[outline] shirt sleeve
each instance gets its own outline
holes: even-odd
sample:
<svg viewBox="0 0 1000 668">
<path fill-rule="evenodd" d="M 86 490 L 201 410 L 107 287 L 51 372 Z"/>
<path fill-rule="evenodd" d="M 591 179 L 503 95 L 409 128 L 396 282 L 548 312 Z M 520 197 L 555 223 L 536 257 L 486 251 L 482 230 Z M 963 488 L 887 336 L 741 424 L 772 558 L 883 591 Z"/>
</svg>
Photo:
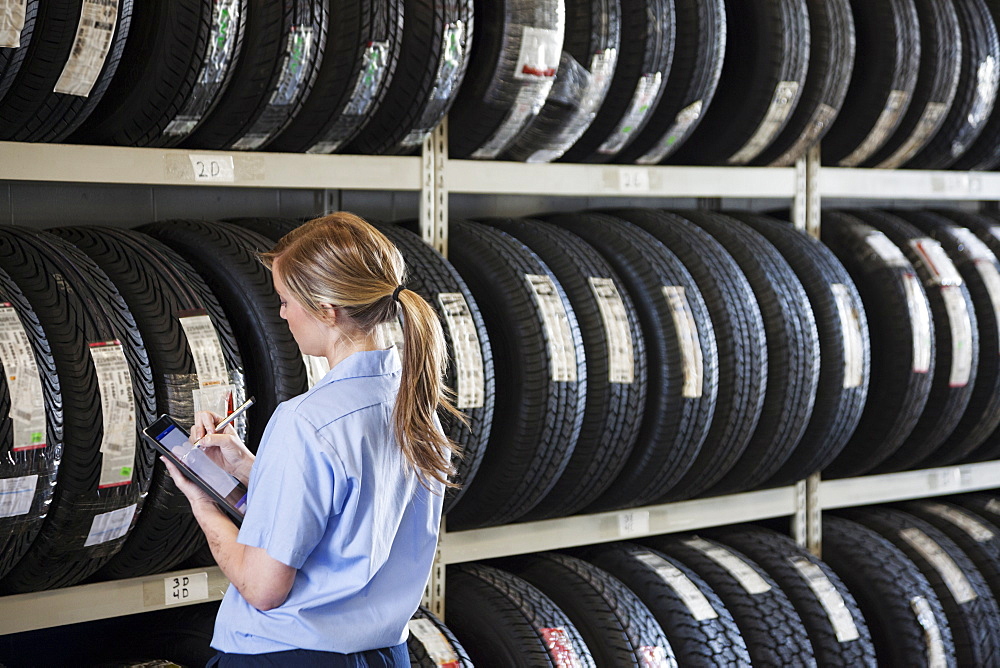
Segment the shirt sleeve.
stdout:
<svg viewBox="0 0 1000 668">
<path fill-rule="evenodd" d="M 263 436 L 249 482 L 247 511 L 238 536 L 238 543 L 264 549 L 272 558 L 299 570 L 325 533 L 328 525 L 337 512 L 347 485 L 346 472 L 340 459 L 332 447 L 318 436 L 314 427 L 303 417 L 292 410 L 280 406 L 272 417 Z"/>
</svg>

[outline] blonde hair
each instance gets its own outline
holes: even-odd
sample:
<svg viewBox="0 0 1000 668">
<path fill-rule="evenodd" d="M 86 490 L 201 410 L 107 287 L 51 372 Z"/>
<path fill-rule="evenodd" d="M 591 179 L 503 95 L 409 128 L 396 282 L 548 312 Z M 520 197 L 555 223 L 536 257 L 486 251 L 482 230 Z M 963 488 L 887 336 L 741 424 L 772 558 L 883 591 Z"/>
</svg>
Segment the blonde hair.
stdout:
<svg viewBox="0 0 1000 668">
<path fill-rule="evenodd" d="M 310 221 L 282 237 L 271 251 L 259 254 L 261 261 L 270 269 L 279 258 L 281 277 L 292 297 L 317 318 L 325 319 L 323 304 L 334 304 L 366 335 L 375 332 L 378 326 L 402 316 L 404 336 L 401 383 L 393 414 L 396 439 L 406 459 L 419 472 L 423 485 L 434 479 L 450 487 L 459 487 L 447 479 L 456 472 L 450 460 L 452 454 L 460 455 L 460 447 L 440 432 L 433 417 L 439 408 L 463 421 L 464 417 L 449 400 L 450 393 L 443 380 L 448 360 L 443 331 L 435 310 L 418 294 L 408 289 L 400 290 L 394 300 L 396 286 L 405 285 L 405 263 L 399 250 L 377 229 L 354 214 L 339 211 Z"/>
</svg>

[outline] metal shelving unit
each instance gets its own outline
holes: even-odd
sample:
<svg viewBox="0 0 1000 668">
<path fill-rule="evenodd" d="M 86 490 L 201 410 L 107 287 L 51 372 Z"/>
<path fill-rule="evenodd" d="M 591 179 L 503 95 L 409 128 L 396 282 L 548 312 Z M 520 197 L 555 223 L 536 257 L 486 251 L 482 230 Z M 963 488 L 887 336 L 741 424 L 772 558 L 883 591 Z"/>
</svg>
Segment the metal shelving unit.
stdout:
<svg viewBox="0 0 1000 668">
<path fill-rule="evenodd" d="M 546 165 L 448 160 L 446 128 L 442 126 L 426 141 L 420 157 L 329 156 L 7 143 L 0 141 L 0 180 L 211 187 L 419 191 L 421 228 L 425 240 L 447 254 L 448 192 L 468 194 L 609 197 L 789 199 L 798 226 L 818 234 L 820 199 L 1000 200 L 1000 174 L 888 171 L 820 168 L 818 149 L 793 168 L 700 168 L 590 165 Z M 443 531 L 425 603 L 443 614 L 446 565 L 468 561 L 647 536 L 790 515 L 796 539 L 817 551 L 820 546 L 820 514 L 822 510 L 995 488 L 1000 486 L 1000 461 L 823 482 L 815 475 L 795 486 L 590 515 L 463 531 Z M 0 598 L 0 634 L 23 631 L 221 599 L 227 583 L 218 567 L 183 571 Z"/>
</svg>

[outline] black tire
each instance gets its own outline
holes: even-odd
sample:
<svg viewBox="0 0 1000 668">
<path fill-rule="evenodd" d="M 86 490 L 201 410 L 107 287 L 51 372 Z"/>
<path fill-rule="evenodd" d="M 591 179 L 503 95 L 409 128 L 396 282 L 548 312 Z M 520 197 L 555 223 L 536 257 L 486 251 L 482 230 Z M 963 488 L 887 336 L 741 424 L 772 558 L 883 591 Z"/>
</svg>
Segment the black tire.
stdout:
<svg viewBox="0 0 1000 668">
<path fill-rule="evenodd" d="M 568 0 L 567 21 L 562 53 L 552 88 L 539 113 L 527 123 L 523 131 L 502 155 L 503 159 L 532 162 L 548 162 L 558 159 L 578 141 L 595 119 L 608 93 L 615 72 L 621 45 L 621 8 L 619 0 Z"/>
<path fill-rule="evenodd" d="M 24 30 L 32 36 L 10 56 L 0 85 L 0 139 L 18 141 L 59 141 L 67 137 L 94 111 L 108 87 L 118 68 L 130 29 L 133 6 L 132 0 L 120 0 L 112 5 L 90 8 L 91 15 L 82 20 L 83 0 L 57 0 L 53 2 L 28 3 Z M 100 65 L 98 74 L 67 71 L 67 77 L 62 76 L 70 57 L 78 60 L 92 58 Z M 86 30 L 98 31 L 79 42 L 75 40 L 82 21 Z M 100 46 L 107 44 L 106 53 Z"/>
<path fill-rule="evenodd" d="M 208 111 L 217 99 L 230 68 L 233 53 L 242 35 L 240 28 L 246 15 L 246 0 L 242 0 L 226 8 L 227 15 L 234 8 L 238 15 L 228 18 L 219 16 L 220 6 L 209 0 L 185 0 L 177 3 L 137 3 L 122 57 L 122 64 L 94 112 L 73 134 L 69 140 L 76 143 L 136 146 L 170 146 L 179 143 L 196 125 L 203 113 L 183 120 L 184 133 L 176 133 L 177 125 L 166 132 L 174 120 L 195 105 Z M 206 60 L 215 59 L 213 76 L 206 72 Z M 225 21 L 234 29 L 221 32 L 220 25 Z M 208 98 L 204 100 L 194 100 L 195 95 Z"/>
<path fill-rule="evenodd" d="M 667 159 L 684 144 L 695 130 L 714 98 L 722 71 L 726 45 L 726 25 L 724 0 L 674 0 L 677 18 L 674 57 L 663 95 L 653 112 L 648 124 L 628 146 L 620 152 L 615 161 L 621 163 L 657 164 Z"/>
<path fill-rule="evenodd" d="M 248 230 L 226 223 L 185 220 L 172 220 L 144 225 L 136 229 L 164 243 L 182 256 L 200 275 L 221 304 L 228 320 L 238 336 L 239 354 L 245 365 L 247 394 L 256 397 L 256 404 L 248 411 L 247 446 L 255 452 L 267 422 L 278 404 L 306 391 L 306 374 L 302 358 L 285 321 L 279 317 L 279 301 L 272 284 L 270 273 L 257 259 L 256 253 L 272 246 L 269 240 Z"/>
<path fill-rule="evenodd" d="M 0 578 L 7 574 L 29 548 L 42 527 L 55 490 L 63 446 L 63 413 L 60 382 L 51 348 L 37 315 L 26 297 L 7 273 L 0 269 L 0 314 L 8 343 L 1 349 L 3 378 L 0 389 L 0 446 L 6 455 L 0 463 L 0 473 L 4 493 L 3 516 L 0 520 Z"/>
<path fill-rule="evenodd" d="M 560 16 L 561 0 L 478 0 L 474 6 L 475 22 L 468 70 L 449 113 L 449 156 L 453 158 L 496 158 L 513 141 L 544 102 L 552 86 L 564 37 L 564 30 Z M 536 36 L 540 45 L 538 55 L 544 62 L 518 63 L 525 35 Z"/>
<path fill-rule="evenodd" d="M 751 163 L 757 165 L 788 166 L 793 164 L 823 139 L 837 118 L 846 97 L 854 66 L 856 43 L 853 14 L 848 0 L 807 0 L 810 36 L 810 51 L 807 76 L 800 100 L 785 128 L 769 147 Z"/>
<path fill-rule="evenodd" d="M 245 399 L 241 361 L 235 354 L 235 341 L 228 321 L 220 317 L 220 308 L 200 277 L 170 249 L 138 232 L 102 227 L 68 227 L 48 230 L 71 243 L 92 259 L 113 282 L 131 311 L 148 352 L 156 399 L 156 415 L 169 414 L 185 425 L 193 423 L 197 395 L 200 408 L 222 414 Z M 162 463 L 157 460 L 147 499 L 135 527 L 122 547 L 102 569 L 99 575 L 109 579 L 147 575 L 166 571 L 183 561 L 201 546 L 202 533 L 190 510 L 190 503 L 177 489 Z M 206 334 L 215 338 L 215 345 L 207 358 L 216 368 L 213 374 L 200 377 L 192 342 L 187 338 L 185 324 L 195 322 L 207 330 Z M 202 387 L 218 387 L 220 396 L 213 402 L 201 403 L 201 398 L 209 399 Z M 212 371 L 204 363 L 201 374 Z M 245 430 L 241 421 L 236 425 L 242 434 Z M 202 338 L 193 343 L 205 346 Z"/>
<path fill-rule="evenodd" d="M 403 5 L 403 21 L 399 60 L 382 102 L 371 114 L 358 134 L 343 150 L 347 153 L 384 154 L 403 154 L 418 150 L 426 136 L 436 128 L 449 110 L 462 83 L 469 61 L 474 19 L 472 0 L 407 0 Z"/>
<path fill-rule="evenodd" d="M 751 665 L 751 658 L 735 621 L 718 596 L 702 578 L 678 561 L 653 550 L 630 543 L 613 543 L 582 549 L 581 554 L 585 559 L 615 576 L 634 592 L 648 608 L 669 638 L 679 665 L 715 666 L 719 668 L 743 668 Z"/>
<path fill-rule="evenodd" d="M 962 54 L 961 30 L 954 3 L 937 0 L 915 0 L 920 21 L 920 46 L 921 61 L 913 99 L 898 128 L 878 152 L 865 162 L 865 167 L 897 168 L 904 164 L 921 150 L 941 127 L 956 97 L 961 68 Z"/>
<path fill-rule="evenodd" d="M 789 264 L 769 241 L 750 227 L 731 217 L 709 212 L 686 211 L 681 214 L 714 237 L 736 261 L 751 286 L 762 316 L 767 350 L 767 382 L 759 420 L 742 455 L 730 472 L 708 492 L 713 496 L 755 488 L 773 476 L 789 458 L 800 442 L 810 420 L 815 403 L 820 371 L 820 349 L 815 317 L 803 285 Z"/>
<path fill-rule="evenodd" d="M 580 633 L 563 611 L 537 588 L 520 578 L 491 566 L 469 564 L 450 568 L 447 573 L 446 606 L 449 627 L 468 652 L 475 665 L 484 668 L 508 668 L 515 665 L 550 666 L 578 665 L 582 668 L 595 668 L 596 664 Z"/>
<path fill-rule="evenodd" d="M 1000 617 L 1000 610 L 983 576 L 964 552 L 942 532 L 927 522 L 901 511 L 885 508 L 865 508 L 843 512 L 847 517 L 872 529 L 893 543 L 916 565 L 928 580 L 939 598 L 952 633 L 957 663 L 963 666 L 982 666 L 997 665 L 1000 653 L 1000 627 L 995 623 Z"/>
<path fill-rule="evenodd" d="M 860 295 L 846 269 L 826 246 L 785 222 L 763 216 L 736 212 L 731 214 L 762 234 L 781 252 L 801 281 L 813 310 L 818 331 L 820 371 L 815 402 L 811 417 L 799 445 L 786 462 L 766 483 L 770 486 L 789 485 L 821 470 L 836 458 L 846 445 L 861 418 L 868 392 L 871 366 L 871 355 L 868 322 Z"/>
<path fill-rule="evenodd" d="M 473 668 L 473 664 L 466 651 L 448 627 L 424 607 L 419 607 L 408 624 L 409 636 L 407 642 L 411 665 L 420 668 L 438 668 L 443 665 L 452 668 Z"/>
<path fill-rule="evenodd" d="M 905 167 L 921 169 L 944 169 L 956 163 L 968 150 L 984 131 L 994 109 L 997 86 L 1000 81 L 1000 71 L 993 63 L 1000 61 L 1000 39 L 996 25 L 984 0 L 953 0 L 960 22 L 962 46 L 962 61 L 957 95 L 947 116 L 939 131 L 923 150 L 906 163 Z"/>
<path fill-rule="evenodd" d="M 814 653 L 804 625 L 791 602 L 778 585 L 763 569 L 744 555 L 717 542 L 698 537 L 663 536 L 646 540 L 649 545 L 670 557 L 679 561 L 700 576 L 718 595 L 735 620 L 749 652 L 753 665 L 770 666 L 800 666 L 815 665 Z"/>
<path fill-rule="evenodd" d="M 587 213 L 558 215 L 546 219 L 575 233 L 600 252 L 621 279 L 636 308 L 646 347 L 647 389 L 641 427 L 637 442 L 622 472 L 603 496 L 588 508 L 588 512 L 649 504 L 666 495 L 691 467 L 708 434 L 713 418 L 718 390 L 718 356 L 714 331 L 704 299 L 694 279 L 678 258 L 651 234 L 626 221 L 606 215 Z"/>
<path fill-rule="evenodd" d="M 851 83 L 837 120 L 830 129 L 823 142 L 823 164 L 857 168 L 866 161 L 887 142 L 902 120 L 910 106 L 917 81 L 921 50 L 918 16 L 914 0 L 887 0 L 879 3 L 866 0 L 850 0 L 855 20 L 857 50 Z"/>
<path fill-rule="evenodd" d="M 881 317 L 869 320 L 871 351 L 871 378 L 866 406 L 856 430 L 838 457 L 823 470 L 828 477 L 843 477 L 860 475 L 875 468 L 895 453 L 912 432 L 928 400 L 935 366 L 934 343 L 934 325 L 926 295 L 913 266 L 902 252 L 882 233 L 852 216 L 837 212 L 824 212 L 822 223 L 822 240 L 845 266 L 858 289 L 866 312 Z"/>
<path fill-rule="evenodd" d="M 569 462 L 581 430 L 586 398 L 586 367 L 581 336 L 575 314 L 555 276 L 530 248 L 505 233 L 485 225 L 455 220 L 450 227 L 451 252 L 449 258 L 466 283 L 479 306 L 496 357 L 505 361 L 496 367 L 496 392 L 495 415 L 503 417 L 493 423 L 486 452 L 476 480 L 449 514 L 449 526 L 456 529 L 510 522 L 531 511 L 550 491 Z"/>
<path fill-rule="evenodd" d="M 637 668 L 652 665 L 677 665 L 672 648 L 662 628 L 640 598 L 614 576 L 579 558 L 560 553 L 540 553 L 500 561 L 501 567 L 522 578 L 542 591 L 568 616 L 580 633 L 598 665 L 622 667 L 633 666 Z"/>
<path fill-rule="evenodd" d="M 154 459 L 153 450 L 144 444 L 139 432 L 155 419 L 153 381 L 145 347 L 132 316 L 113 284 L 97 265 L 70 244 L 46 232 L 6 225 L 0 232 L 0 263 L 32 304 L 51 347 L 59 377 L 64 421 L 64 440 L 57 485 L 44 525 L 25 555 L 0 583 L 0 592 L 19 593 L 72 585 L 94 573 L 120 549 L 142 506 L 151 481 Z M 105 435 L 105 405 L 114 411 L 106 419 L 119 430 Z"/>
<path fill-rule="evenodd" d="M 587 370 L 586 405 L 581 430 L 570 461 L 552 489 L 525 519 L 534 520 L 573 514 L 588 506 L 604 494 L 624 468 L 639 436 L 646 399 L 646 365 L 645 344 L 633 303 L 610 265 L 588 244 L 570 232 L 548 223 L 513 219 L 484 220 L 517 238 L 538 254 L 559 281 L 579 322 Z"/>
<path fill-rule="evenodd" d="M 671 164 L 714 164 L 745 165 L 757 158 L 775 139 L 787 124 L 800 98 L 807 73 L 810 40 L 807 0 L 726 0 L 727 37 L 725 58 L 717 92 L 701 123 L 688 142 L 670 158 Z M 734 117 L 731 111 L 738 107 L 742 112 Z"/>
<path fill-rule="evenodd" d="M 802 620 L 815 653 L 817 664 L 821 666 L 876 666 L 875 650 L 868 627 L 855 599 L 844 583 L 829 566 L 785 535 L 772 530 L 750 525 L 741 525 L 705 532 L 710 536 L 724 544 L 737 549 L 763 568 L 777 583 L 792 603 Z"/>
<path fill-rule="evenodd" d="M 674 52 L 675 27 L 674 0 L 623 0 L 621 7 L 621 31 L 620 48 L 612 79 L 604 101 L 588 128 L 559 160 L 563 162 L 610 162 L 627 146 L 650 121 L 654 109 L 663 95 Z"/>
<path fill-rule="evenodd" d="M 824 515 L 822 528 L 824 560 L 847 586 L 859 605 L 870 630 L 879 666 L 944 666 L 956 668 L 955 649 L 951 630 L 942 608 L 941 603 L 927 579 L 908 557 L 890 541 L 865 526 L 840 517 Z"/>
<path fill-rule="evenodd" d="M 1000 595 L 1000 531 L 994 519 L 985 517 L 981 514 L 946 500 L 920 500 L 899 505 L 902 510 L 931 524 L 948 536 L 972 561 L 983 576 L 996 601 Z"/>
<path fill-rule="evenodd" d="M 948 465 L 963 460 L 981 445 L 1000 425 L 1000 367 L 995 363 L 1000 353 L 1000 314 L 994 304 L 1000 304 L 1000 264 L 993 252 L 968 229 L 962 228 L 944 216 L 928 212 L 899 211 L 895 213 L 920 229 L 924 233 L 940 242 L 960 273 L 968 289 L 973 304 L 978 331 L 979 355 L 975 381 L 969 402 L 958 424 L 943 446 L 919 464 L 923 467 Z M 957 211 L 955 219 L 975 215 Z"/>
<path fill-rule="evenodd" d="M 976 379 L 979 352 L 977 323 L 973 305 L 966 285 L 940 244 L 900 218 L 882 212 L 859 210 L 853 214 L 882 232 L 902 250 L 916 270 L 925 290 L 934 323 L 936 358 L 930 393 L 923 411 L 911 434 L 897 452 L 880 464 L 874 471 L 885 472 L 902 470 L 914 466 L 936 451 L 952 433 L 961 419 L 971 398 Z"/>
<path fill-rule="evenodd" d="M 763 318 L 750 284 L 739 265 L 722 245 L 701 228 L 677 214 L 651 210 L 617 210 L 610 213 L 636 224 L 652 234 L 674 252 L 691 273 L 707 304 L 718 350 L 718 390 L 715 413 L 706 439 L 693 465 L 663 500 L 690 498 L 706 492 L 722 480 L 735 466 L 749 444 L 762 412 L 766 391 L 768 355 Z"/>
<path fill-rule="evenodd" d="M 259 149 L 274 139 L 299 112 L 315 81 L 320 64 L 325 58 L 329 17 L 329 2 L 325 0 L 277 3 L 264 0 L 249 0 L 247 10 L 241 53 L 233 69 L 230 80 L 213 110 L 202 119 L 201 123 L 179 146 L 190 149 Z"/>
<path fill-rule="evenodd" d="M 330 6 L 331 23 L 314 85 L 303 101 L 301 108 L 266 146 L 270 151 L 322 153 L 336 152 L 357 135 L 372 113 L 378 110 L 394 77 L 400 56 L 403 26 L 404 0 L 340 0 L 333 2 L 325 0 L 322 4 Z"/>
<path fill-rule="evenodd" d="M 1000 113 L 996 113 L 996 87 L 993 91 L 994 99 L 993 110 L 990 114 L 981 133 L 961 157 L 950 166 L 959 170 L 994 170 L 1000 163 Z M 994 0 L 987 0 L 986 4 L 995 26 L 1000 26 L 1000 4 Z M 996 73 L 998 78 L 993 80 L 1000 84 L 1000 73 Z M 989 93 L 984 90 L 984 95 Z"/>
</svg>

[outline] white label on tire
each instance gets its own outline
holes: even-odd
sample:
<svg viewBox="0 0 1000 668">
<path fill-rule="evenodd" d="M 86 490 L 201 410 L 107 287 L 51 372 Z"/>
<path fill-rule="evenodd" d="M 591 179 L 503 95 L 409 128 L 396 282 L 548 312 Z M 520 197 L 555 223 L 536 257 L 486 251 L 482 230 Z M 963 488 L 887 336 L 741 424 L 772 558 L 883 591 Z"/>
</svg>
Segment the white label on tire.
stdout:
<svg viewBox="0 0 1000 668">
<path fill-rule="evenodd" d="M 966 512 L 940 503 L 932 502 L 927 502 L 922 505 L 923 509 L 954 524 L 961 529 L 977 542 L 984 543 L 992 540 L 995 534 L 984 524 Z"/>
<path fill-rule="evenodd" d="M 957 603 L 962 604 L 976 599 L 977 595 L 963 572 L 948 554 L 942 549 L 940 545 L 915 526 L 903 529 L 899 533 L 900 537 L 924 557 L 938 573 L 955 599 Z"/>
<path fill-rule="evenodd" d="M 967 254 L 972 260 L 977 261 L 983 260 L 990 261 L 995 261 L 996 257 L 986 244 L 973 232 L 969 229 L 964 227 L 956 227 L 951 230 L 952 235 L 961 245 Z"/>
<path fill-rule="evenodd" d="M 38 474 L 28 476 L 0 479 L 0 517 L 13 517 L 25 514 L 30 510 L 37 486 Z"/>
<path fill-rule="evenodd" d="M 930 370 L 932 348 L 931 319 L 925 294 L 915 274 L 907 272 L 902 277 L 912 329 L 913 343 L 913 373 L 926 373 Z"/>
<path fill-rule="evenodd" d="M 911 608 L 914 612 L 918 622 L 924 630 L 924 636 L 926 647 L 926 668 L 946 668 L 948 665 L 940 629 L 931 607 L 927 600 L 922 596 L 915 596 L 910 601 Z"/>
<path fill-rule="evenodd" d="M 103 68 L 112 43 L 118 17 L 119 0 L 83 0 L 80 18 L 70 55 L 53 89 L 57 93 L 85 97 L 89 95 L 98 79 Z"/>
<path fill-rule="evenodd" d="M 637 559 L 654 570 L 664 583 L 674 591 L 686 606 L 695 620 L 700 621 L 718 618 L 718 613 L 695 583 L 680 570 L 662 557 L 647 551 L 642 551 L 635 554 Z"/>
<path fill-rule="evenodd" d="M 520 48 L 513 75 L 514 79 L 527 81 L 550 80 L 555 78 L 562 51 L 564 34 L 563 30 L 539 28 L 530 26 L 523 26 Z"/>
<path fill-rule="evenodd" d="M 577 366 L 576 351 L 568 317 L 565 306 L 557 289 L 550 276 L 526 274 L 526 279 L 532 291 L 538 309 L 543 321 L 549 357 L 549 361 L 552 380 L 558 382 L 575 382 L 577 378 Z"/>
<path fill-rule="evenodd" d="M 814 146 L 824 132 L 836 118 L 839 113 L 837 109 L 822 102 L 816 110 L 813 118 L 806 130 L 792 146 L 781 156 L 771 163 L 771 166 L 790 166 L 803 155 L 809 149 Z"/>
<path fill-rule="evenodd" d="M 1000 330 L 1000 273 L 994 260 L 980 260 L 975 262 L 977 271 L 983 281 L 990 298 L 993 310 L 993 315 L 997 322 L 998 330 Z"/>
<path fill-rule="evenodd" d="M 460 409 L 482 407 L 485 402 L 485 376 L 482 349 L 473 317 L 463 294 L 459 292 L 438 294 L 438 301 L 451 339 L 454 356 L 456 383 L 456 407 Z"/>
<path fill-rule="evenodd" d="M 583 665 L 564 627 L 539 628 L 552 662 L 556 668 L 582 668 Z"/>
<path fill-rule="evenodd" d="M 731 552 L 720 545 L 696 537 L 682 541 L 687 545 L 699 551 L 723 568 L 741 585 L 748 594 L 755 595 L 770 591 L 771 587 L 754 568 Z"/>
<path fill-rule="evenodd" d="M 978 129 L 990 118 L 996 99 L 999 72 L 995 56 L 989 55 L 978 64 L 977 71 L 977 83 L 973 102 L 967 117 L 969 126 Z M 964 142 L 953 142 L 951 149 L 952 158 L 957 158 L 969 148 L 971 141 L 979 134 L 971 134 L 969 140 Z"/>
<path fill-rule="evenodd" d="M 941 121 L 950 108 L 949 104 L 938 102 L 932 102 L 927 104 L 917 126 L 908 138 L 893 154 L 877 165 L 878 168 L 889 169 L 898 168 L 915 156 L 924 146 L 933 134 L 939 127 Z"/>
<path fill-rule="evenodd" d="M 12 424 L 11 450 L 18 451 L 46 448 L 47 444 L 45 403 L 40 375 L 29 338 L 14 308 L 8 303 L 1 303 L 0 308 L 0 357 L 8 386 L 11 401 L 10 416 Z"/>
<path fill-rule="evenodd" d="M 885 105 L 870 133 L 852 153 L 839 162 L 840 167 L 856 167 L 871 157 L 887 140 L 890 134 L 897 126 L 901 116 L 909 105 L 910 93 L 906 91 L 895 90 L 890 92 Z"/>
<path fill-rule="evenodd" d="M 96 515 L 93 520 L 91 528 L 84 545 L 86 547 L 112 541 L 125 535 L 128 531 L 137 508 L 137 504 L 132 504 L 127 507 Z"/>
<path fill-rule="evenodd" d="M 843 388 L 847 389 L 862 386 L 864 371 L 864 345 L 860 318 L 847 287 L 842 284 L 831 284 L 831 290 L 835 299 L 841 324 L 844 355 L 844 373 Z"/>
<path fill-rule="evenodd" d="M 446 666 L 459 665 L 459 659 L 454 649 L 442 632 L 430 619 L 422 618 L 420 619 L 411 619 L 408 623 L 408 629 L 420 642 L 435 665 L 439 667 Z"/>
<path fill-rule="evenodd" d="M 307 384 L 309 388 L 313 387 L 329 372 L 330 368 L 328 360 L 324 357 L 308 355 L 303 354 L 302 357 L 306 370 L 307 380 Z"/>
<path fill-rule="evenodd" d="M 909 241 L 910 245 L 922 259 L 924 266 L 928 269 L 937 285 L 952 286 L 962 285 L 962 277 L 946 252 L 938 241 L 930 238 L 920 238 Z"/>
<path fill-rule="evenodd" d="M 400 146 L 410 148 L 418 147 L 434 129 L 449 101 L 455 93 L 462 67 L 468 56 L 466 49 L 468 44 L 466 23 L 462 19 L 445 24 L 442 36 L 442 47 L 434 79 L 434 84 L 420 118 L 409 132 L 400 142 Z"/>
<path fill-rule="evenodd" d="M 800 84 L 796 81 L 781 81 L 777 85 L 770 105 L 760 125 L 747 143 L 726 161 L 731 165 L 743 165 L 753 160 L 768 147 L 784 126 L 797 101 Z"/>
<path fill-rule="evenodd" d="M 615 155 L 623 149 L 630 139 L 634 136 L 637 129 L 641 127 L 652 110 L 664 78 L 662 72 L 653 72 L 644 74 L 640 77 L 628 108 L 614 130 L 596 151 L 604 155 Z"/>
<path fill-rule="evenodd" d="M 541 110 L 552 84 L 551 80 L 547 80 L 544 84 L 528 84 L 521 87 L 510 110 L 504 120 L 491 138 L 482 144 L 470 157 L 477 159 L 491 159 L 495 158 L 506 149 L 509 144 L 517 137 L 528 122 Z"/>
<path fill-rule="evenodd" d="M 608 363 L 609 383 L 634 383 L 634 374 L 635 358 L 629 320 L 620 294 L 612 278 L 589 277 L 589 282 L 598 304 L 604 326 L 608 348 Z"/>
<path fill-rule="evenodd" d="M 949 379 L 949 386 L 953 388 L 964 387 L 968 384 L 972 372 L 973 355 L 972 327 L 967 302 L 959 286 L 942 286 L 940 290 L 944 300 L 950 327 L 952 346 L 952 364 Z"/>
<path fill-rule="evenodd" d="M 692 125 L 701 117 L 704 106 L 703 100 L 697 100 L 680 111 L 676 116 L 673 124 L 653 147 L 634 162 L 638 164 L 650 165 L 659 164 L 668 154 L 672 152 L 676 144 L 685 137 Z"/>
<path fill-rule="evenodd" d="M 200 387 L 222 385 L 228 383 L 229 377 L 224 354 L 217 332 L 209 315 L 203 314 L 182 316 L 178 319 L 185 333 L 189 349 L 193 358 Z"/>
<path fill-rule="evenodd" d="M 897 267 L 908 268 L 912 266 L 899 247 L 894 244 L 885 234 L 880 231 L 872 229 L 866 236 L 865 241 L 874 252 L 890 267 Z"/>
<path fill-rule="evenodd" d="M 815 595 L 825 611 L 839 643 L 849 642 L 858 639 L 860 635 L 854 619 L 841 594 L 820 567 L 808 559 L 800 556 L 794 556 L 787 558 L 806 582 Z"/>
<path fill-rule="evenodd" d="M 0 48 L 15 48 L 20 47 L 20 35 L 25 23 L 27 0 L 0 0 Z"/>
<path fill-rule="evenodd" d="M 995 239 L 1000 240 L 1000 225 L 993 225 L 988 228 L 990 233 Z"/>
<path fill-rule="evenodd" d="M 699 335 L 690 306 L 686 297 L 685 288 L 681 286 L 663 286 L 662 290 L 671 308 L 673 320 L 677 334 L 682 359 L 684 383 L 681 395 L 686 398 L 701 398 L 703 390 L 703 358 Z"/>
<path fill-rule="evenodd" d="M 1000 514 L 1000 499 L 994 497 L 987 502 L 985 506 L 986 510 L 992 513 Z"/>
<path fill-rule="evenodd" d="M 130 371 L 121 343 L 117 340 L 90 344 L 89 348 L 96 373 L 101 400 L 103 436 L 100 449 L 102 456 L 101 473 L 99 483 L 99 488 L 128 484 L 132 481 L 136 441 L 135 406 Z"/>
</svg>

